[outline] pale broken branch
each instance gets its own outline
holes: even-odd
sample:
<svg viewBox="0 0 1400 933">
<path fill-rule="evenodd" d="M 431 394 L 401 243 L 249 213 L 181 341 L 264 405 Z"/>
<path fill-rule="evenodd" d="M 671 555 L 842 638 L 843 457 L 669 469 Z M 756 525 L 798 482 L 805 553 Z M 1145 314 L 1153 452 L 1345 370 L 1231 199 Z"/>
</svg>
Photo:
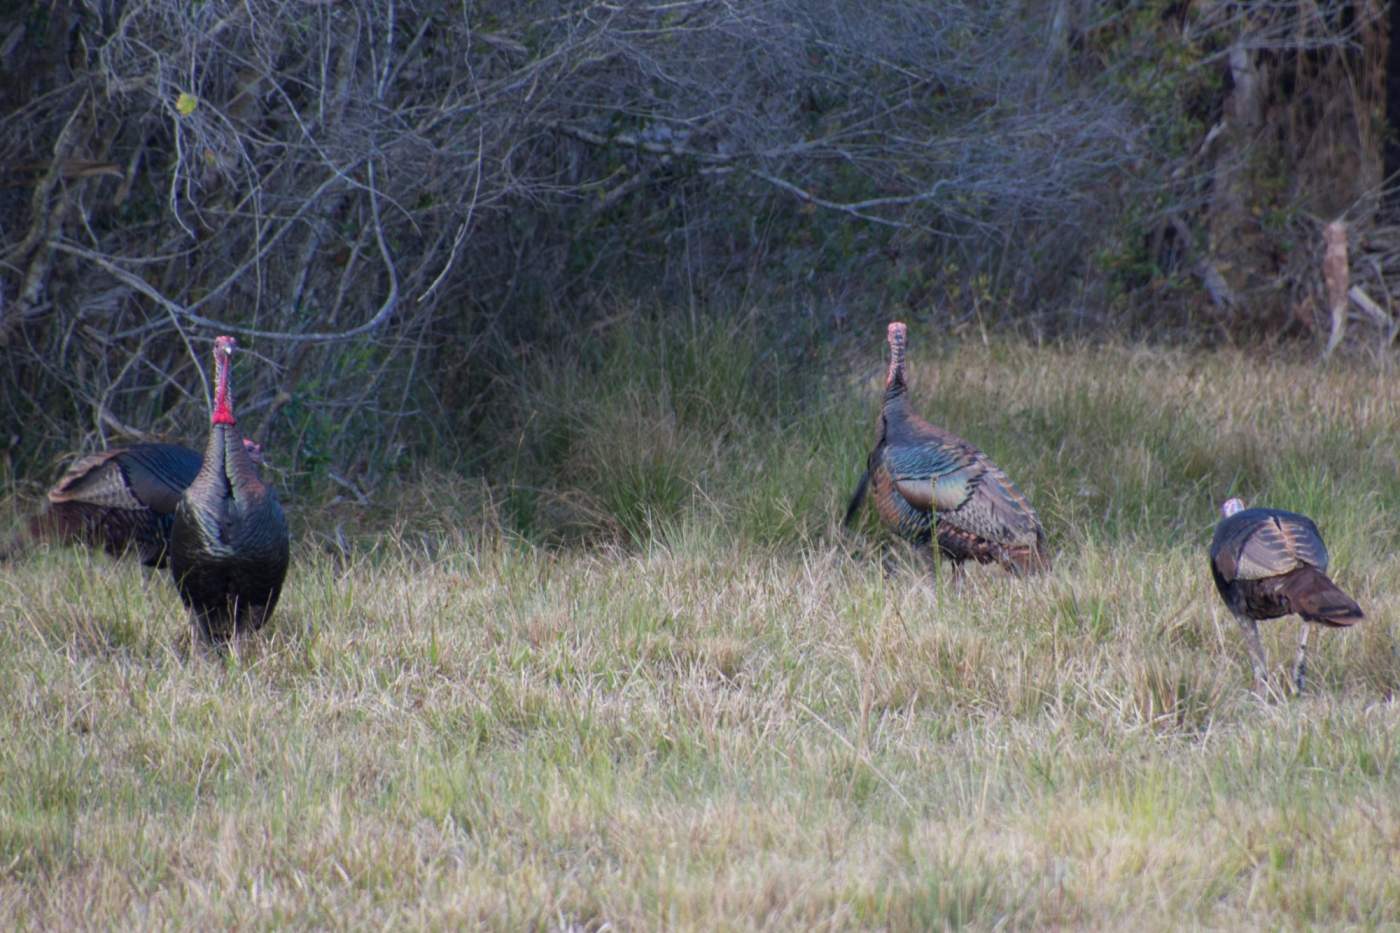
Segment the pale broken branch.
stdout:
<svg viewBox="0 0 1400 933">
<path fill-rule="evenodd" d="M 1378 325 L 1386 333 L 1386 344 L 1393 343 L 1400 332 L 1400 323 L 1375 301 L 1358 285 L 1353 285 L 1348 292 L 1348 297 Z"/>
<path fill-rule="evenodd" d="M 1325 249 L 1322 268 L 1327 303 L 1331 319 L 1330 333 L 1323 355 L 1324 359 L 1329 358 L 1344 337 L 1347 317 L 1349 270 L 1347 250 L 1347 229 L 1345 223 L 1339 220 L 1328 223 L 1323 230 Z"/>
</svg>

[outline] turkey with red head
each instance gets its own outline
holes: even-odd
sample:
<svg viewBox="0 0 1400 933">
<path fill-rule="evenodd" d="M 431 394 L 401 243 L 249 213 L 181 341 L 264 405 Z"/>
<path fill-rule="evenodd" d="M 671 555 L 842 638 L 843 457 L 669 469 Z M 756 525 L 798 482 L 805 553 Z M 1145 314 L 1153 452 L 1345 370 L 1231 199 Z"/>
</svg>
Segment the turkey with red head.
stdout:
<svg viewBox="0 0 1400 933">
<path fill-rule="evenodd" d="M 8 559 L 32 542 L 51 540 L 103 548 L 116 557 L 133 550 L 145 566 L 165 567 L 174 512 L 182 494 L 198 473 L 202 459 L 198 452 L 176 444 L 141 443 L 91 454 L 76 460 L 48 492 L 46 509 L 29 520 L 26 528 L 0 550 L 0 560 Z M 261 447 L 249 438 L 243 441 L 254 464 L 261 464 Z"/>
<path fill-rule="evenodd" d="M 910 407 L 904 369 L 907 328 L 902 322 L 891 322 L 887 334 L 890 358 L 875 447 L 845 513 L 844 524 L 850 525 L 872 485 L 874 505 L 883 523 L 896 534 L 926 546 L 935 539 L 941 555 L 952 562 L 954 579 L 960 579 L 963 562 L 996 563 L 1017 574 L 1049 570 L 1050 559 L 1041 522 L 1025 496 L 984 452 L 961 438 L 922 419 Z"/>
<path fill-rule="evenodd" d="M 280 595 L 289 560 L 289 533 L 284 513 L 273 490 L 263 482 L 236 429 L 230 377 L 231 358 L 237 341 L 222 335 L 214 341 L 215 394 L 209 439 L 199 471 L 182 496 L 175 512 L 170 552 L 172 576 L 202 638 L 215 643 L 226 642 L 233 634 L 260 629 L 272 613 Z"/>
<path fill-rule="evenodd" d="M 1293 677 L 1296 690 L 1301 691 L 1304 684 L 1309 623 L 1345 628 L 1364 618 L 1361 607 L 1326 575 L 1329 559 L 1325 544 L 1314 522 L 1302 514 L 1276 509 L 1246 508 L 1239 498 L 1226 500 L 1210 548 L 1211 571 L 1218 591 L 1242 629 L 1251 657 L 1257 693 L 1267 693 L 1267 664 L 1256 622 L 1298 613 L 1302 621 Z"/>
</svg>

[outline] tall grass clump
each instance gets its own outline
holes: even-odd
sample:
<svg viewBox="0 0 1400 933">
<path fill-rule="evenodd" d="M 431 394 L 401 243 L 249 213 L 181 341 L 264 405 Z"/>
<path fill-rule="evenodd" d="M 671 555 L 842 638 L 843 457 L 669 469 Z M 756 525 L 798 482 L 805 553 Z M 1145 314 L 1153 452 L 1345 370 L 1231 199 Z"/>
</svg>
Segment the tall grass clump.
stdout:
<svg viewBox="0 0 1400 933">
<path fill-rule="evenodd" d="M 672 535 L 696 519 L 771 541 L 807 538 L 824 522 L 832 493 L 817 478 L 834 468 L 820 461 L 834 439 L 830 415 L 844 428 L 852 406 L 832 402 L 819 367 L 795 365 L 782 350 L 764 339 L 752 318 L 669 318 L 638 313 L 549 360 L 530 365 L 519 375 L 518 403 L 495 433 L 503 440 L 496 457 L 508 483 L 507 518 L 520 533 L 539 540 L 604 539 L 635 546 Z"/>
</svg>

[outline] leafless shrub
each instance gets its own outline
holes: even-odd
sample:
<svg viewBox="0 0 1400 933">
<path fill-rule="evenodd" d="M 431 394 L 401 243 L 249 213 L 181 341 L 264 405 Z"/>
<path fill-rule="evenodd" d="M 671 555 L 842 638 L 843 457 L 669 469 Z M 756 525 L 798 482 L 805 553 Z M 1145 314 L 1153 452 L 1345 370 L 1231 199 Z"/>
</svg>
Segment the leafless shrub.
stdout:
<svg viewBox="0 0 1400 933">
<path fill-rule="evenodd" d="M 299 471 L 337 462 L 337 476 L 369 487 L 421 441 L 473 445 L 475 416 L 507 385 L 495 377 L 553 328 L 586 325 L 616 296 L 654 289 L 702 300 L 745 295 L 795 307 L 828 298 L 956 316 L 986 298 L 1024 315 L 1065 300 L 1096 274 L 1087 259 L 1134 194 L 1163 184 L 1174 163 L 1152 148 L 1153 120 L 1122 78 L 1148 54 L 1121 39 L 1150 4 L 911 2 L 673 0 L 669 2 L 491 2 L 463 7 L 418 0 L 245 0 L 179 4 L 166 0 L 95 1 L 31 9 L 0 38 L 0 299 L 1 415 L 32 441 L 138 433 L 189 435 L 202 415 L 202 342 L 221 330 L 245 336 L 260 363 L 241 368 L 243 409 Z M 1245 14 L 1239 5 L 1217 4 L 1181 26 L 1257 45 L 1297 17 Z M 1196 238 L 1200 215 L 1177 203 L 1148 212 Z M 1187 181 L 1211 176 L 1198 165 L 1166 187 L 1194 198 Z"/>
</svg>

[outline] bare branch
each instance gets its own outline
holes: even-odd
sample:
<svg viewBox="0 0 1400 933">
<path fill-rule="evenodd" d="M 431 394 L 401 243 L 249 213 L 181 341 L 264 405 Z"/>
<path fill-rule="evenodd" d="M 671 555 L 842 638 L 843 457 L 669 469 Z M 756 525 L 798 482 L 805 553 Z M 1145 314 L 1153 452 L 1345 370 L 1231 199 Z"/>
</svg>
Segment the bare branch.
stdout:
<svg viewBox="0 0 1400 933">
<path fill-rule="evenodd" d="M 371 319 L 356 327 L 337 332 L 296 332 L 264 330 L 215 320 L 201 315 L 162 294 L 140 277 L 129 272 L 102 255 L 74 244 L 59 242 L 53 244 L 54 249 L 80 257 L 100 267 L 119 280 L 150 298 L 175 317 L 222 332 L 273 340 L 320 343 L 345 341 L 374 331 L 392 315 L 398 301 L 398 283 L 397 274 L 385 240 L 375 191 L 374 164 L 370 161 L 368 168 L 375 236 L 389 281 L 389 291 L 379 309 Z"/>
</svg>

